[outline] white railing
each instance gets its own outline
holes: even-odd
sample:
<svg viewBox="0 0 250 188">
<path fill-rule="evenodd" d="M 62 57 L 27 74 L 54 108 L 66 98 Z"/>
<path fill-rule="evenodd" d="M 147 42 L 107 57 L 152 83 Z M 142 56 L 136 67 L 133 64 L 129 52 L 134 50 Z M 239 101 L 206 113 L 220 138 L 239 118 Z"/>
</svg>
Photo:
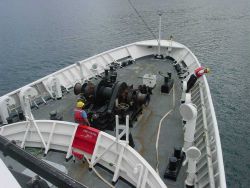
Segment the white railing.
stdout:
<svg viewBox="0 0 250 188">
<path fill-rule="evenodd" d="M 61 85 L 68 90 L 74 86 L 78 82 L 82 82 L 91 78 L 103 72 L 105 68 L 107 68 L 112 62 L 116 62 L 121 59 L 131 56 L 132 59 L 134 59 L 149 55 L 153 53 L 152 49 L 148 49 L 144 46 L 140 47 L 137 43 L 132 43 L 134 44 L 130 44 L 117 48 L 113 49 L 78 62 L 49 75 L 42 78 L 25 86 L 24 87 L 30 86 L 36 90 L 38 94 L 32 101 L 35 105 L 38 100 L 45 102 L 45 97 L 49 96 L 53 98 L 52 90 L 51 92 L 50 88 L 49 83 L 50 78 L 54 77 L 58 79 Z M 19 95 L 20 91 L 23 87 L 22 87 L 3 96 L 0 99 L 8 97 L 12 101 L 11 108 L 14 110 L 20 108 L 20 102 Z M 2 108 L 4 108 L 9 111 L 8 105 L 3 102 L 1 103 Z M 7 123 L 5 119 L 7 117 L 1 117 L 3 122 Z M 95 64 L 97 67 L 95 71 L 92 66 Z M 5 114 L 0 111 L 0 115 Z M 4 111 L 4 109 L 1 110 Z"/>
<path fill-rule="evenodd" d="M 139 188 L 149 187 L 156 188 L 167 188 L 166 186 L 160 177 L 144 158 L 132 148 L 126 142 L 119 140 L 112 136 L 104 132 L 100 131 L 98 137 L 91 161 L 92 167 L 97 163 L 101 164 L 112 171 L 116 174 L 116 180 L 120 176 Z M 28 147 L 36 147 L 45 149 L 44 154 L 46 154 L 51 149 L 66 152 L 66 160 L 72 155 L 72 144 L 78 124 L 69 122 L 46 120 L 36 120 L 34 121 L 25 121 L 7 125 L 0 127 L 0 134 L 10 140 L 14 140 L 19 146 Z M 44 146 L 39 134 L 34 124 L 36 124 L 41 135 L 46 145 Z M 120 155 L 120 150 L 123 150 L 122 155 Z M 102 154 L 105 150 L 106 152 Z"/>
<path fill-rule="evenodd" d="M 203 77 L 201 84 L 200 91 L 203 95 L 204 106 L 206 111 L 206 115 L 207 127 L 208 138 L 207 142 L 209 142 L 211 150 L 211 156 L 207 156 L 211 158 L 212 162 L 212 166 L 209 168 L 213 168 L 214 174 L 215 186 L 218 187 L 222 187 L 220 188 L 226 187 L 226 183 L 225 176 L 223 159 L 221 145 L 217 121 L 216 117 L 212 100 L 209 87 L 207 82 L 206 77 Z"/>
<path fill-rule="evenodd" d="M 198 112 L 195 139 L 195 146 L 201 150 L 202 154 L 197 164 L 197 178 L 196 183 L 199 188 L 206 187 L 226 188 L 226 184 L 223 159 L 219 133 L 217 121 L 213 105 L 209 87 L 205 75 L 203 77 L 199 79 L 199 83 L 193 88 L 192 95 L 192 102 L 197 106 Z M 191 65 L 193 69 L 201 65 L 197 64 L 197 66 Z"/>
<path fill-rule="evenodd" d="M 102 165 L 113 172 L 117 172 L 116 177 L 122 177 L 135 186 L 139 188 L 151 187 L 152 188 L 168 188 L 164 183 L 160 177 L 156 172 L 144 158 L 124 141 L 119 141 L 114 137 L 104 132 L 100 132 L 99 134 L 91 161 L 92 164 L 96 164 L 96 160 L 98 160 L 98 163 Z M 116 170 L 119 169 L 119 171 Z"/>
<path fill-rule="evenodd" d="M 194 99 L 198 108 L 198 114 L 196 132 L 197 139 L 201 141 L 195 144 L 199 144 L 199 149 L 202 149 L 203 154 L 200 159 L 198 163 L 199 167 L 197 168 L 199 172 L 197 173 L 199 177 L 197 178 L 196 183 L 199 187 L 207 187 L 226 188 L 226 184 L 224 168 L 220 138 L 219 133 L 218 126 L 213 104 L 209 87 L 207 80 L 205 76 L 199 79 L 199 84 L 196 88 L 192 89 L 197 91 L 192 92 L 192 103 Z M 201 66 L 198 60 L 194 54 L 187 47 L 183 46 L 178 48 L 174 48 L 171 54 L 172 57 L 179 62 L 183 60 L 186 64 L 191 74 L 197 67 Z M 188 81 L 190 75 L 184 80 Z"/>
<path fill-rule="evenodd" d="M 45 149 L 44 154 L 46 154 L 51 149 L 67 152 L 66 159 L 68 159 L 71 155 L 71 147 L 72 143 L 78 124 L 74 123 L 61 121 L 45 120 L 36 120 L 34 121 L 24 121 L 12 124 L 7 125 L 0 127 L 0 134 L 10 140 L 15 140 L 19 146 L 22 146 L 22 148 L 29 147 L 36 147 Z M 45 143 L 45 146 L 44 146 L 40 136 L 34 124 L 36 124 L 40 132 Z"/>
</svg>

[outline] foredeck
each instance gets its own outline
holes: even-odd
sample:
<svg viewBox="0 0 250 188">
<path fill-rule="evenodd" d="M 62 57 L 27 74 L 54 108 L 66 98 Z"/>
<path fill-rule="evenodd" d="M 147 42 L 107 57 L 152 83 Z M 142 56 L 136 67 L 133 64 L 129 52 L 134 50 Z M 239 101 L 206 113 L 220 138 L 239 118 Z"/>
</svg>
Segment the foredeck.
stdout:
<svg viewBox="0 0 250 188">
<path fill-rule="evenodd" d="M 8 139 L 17 141 L 19 145 L 22 143 L 22 148 L 29 147 L 37 147 L 47 148 L 42 153 L 47 153 L 47 159 L 63 165 L 68 169 L 69 175 L 90 187 L 106 187 L 104 183 L 92 172 L 88 172 L 88 165 L 78 161 L 74 164 L 71 159 L 69 162 L 65 162 L 65 156 L 68 158 L 71 154 L 71 140 L 77 125 L 73 120 L 73 109 L 75 105 L 77 97 L 73 93 L 73 88 L 75 83 L 92 78 L 103 73 L 105 67 L 111 64 L 129 58 L 135 59 L 137 63 L 118 70 L 118 80 L 127 82 L 129 84 L 142 84 L 142 76 L 146 73 L 152 73 L 158 75 L 156 88 L 155 86 L 149 107 L 145 108 L 142 115 L 130 130 L 133 136 L 135 143 L 135 148 L 149 163 L 154 169 L 156 165 L 156 152 L 155 145 L 157 132 L 160 119 L 173 107 L 173 91 L 168 95 L 160 93 L 160 87 L 163 82 L 163 78 L 159 76 L 157 71 L 167 72 L 171 72 L 175 81 L 174 92 L 175 104 L 175 108 L 163 122 L 160 135 L 159 148 L 159 155 L 160 163 L 159 168 L 161 179 L 167 166 L 168 157 L 172 155 L 174 146 L 183 146 L 183 138 L 182 119 L 179 113 L 180 99 L 181 91 L 180 82 L 170 61 L 165 59 L 163 60 L 156 60 L 151 55 L 157 51 L 158 40 L 151 40 L 133 43 L 110 50 L 78 62 L 56 72 L 0 97 L 0 134 Z M 206 76 L 202 76 L 194 87 L 191 92 L 191 100 L 197 107 L 197 123 L 195 133 L 194 144 L 201 152 L 201 157 L 197 163 L 197 167 L 195 185 L 201 187 L 226 187 L 225 173 L 218 127 L 214 108 Z M 188 48 L 181 44 L 170 40 L 161 40 L 162 54 L 169 55 L 191 73 L 201 65 L 196 57 Z M 36 106 L 40 109 L 33 108 L 32 111 L 35 117 L 40 130 L 45 136 L 47 144 L 42 143 L 34 127 L 30 132 L 29 140 L 25 140 L 24 134 L 29 128 L 31 122 L 27 121 L 20 121 L 22 116 L 19 117 L 19 111 L 21 115 L 24 110 L 22 106 L 20 92 L 27 92 L 31 101 L 33 107 Z M 168 187 L 183 187 L 186 176 L 185 169 L 182 167 L 176 182 L 163 180 Z M 62 100 L 53 100 L 55 92 L 51 87 L 56 85 L 51 82 L 54 78 L 64 90 Z M 52 110 L 56 110 L 63 115 L 63 121 L 53 121 L 49 120 L 49 114 Z M 17 170 L 22 171 L 24 167 L 16 165 L 14 161 L 4 158 L 0 152 L 0 156 L 7 165 L 11 165 Z M 137 176 L 134 176 L 134 165 L 139 164 L 137 160 L 133 163 L 129 163 L 130 173 L 126 172 L 123 176 L 128 177 L 127 175 L 133 176 L 135 185 Z M 111 180 L 112 174 L 101 168 L 97 167 L 99 172 L 108 180 Z M 120 180 L 116 183 L 116 187 L 128 187 L 128 184 Z M 114 139 L 115 138 L 108 135 L 115 132 L 109 130 L 108 134 L 101 132 L 107 137 Z M 146 168 L 150 168 L 155 177 L 159 178 L 148 164 Z M 67 154 L 53 151 L 52 149 L 68 152 Z M 94 65 L 100 65 L 96 70 L 92 69 Z M 54 136 L 50 144 L 49 135 Z M 58 131 L 53 135 L 54 126 Z M 131 149 L 137 156 L 137 153 L 129 147 L 126 147 Z M 108 157 L 106 162 L 111 161 Z M 145 176 L 144 180 L 150 179 Z M 189 76 L 183 80 L 187 81 Z M 38 157 L 43 158 L 40 153 Z M 114 160 L 112 164 L 117 164 Z M 114 172 L 114 167 L 110 167 Z M 113 151 L 116 156 L 117 152 Z"/>
<path fill-rule="evenodd" d="M 148 57 L 137 60 L 134 64 L 128 66 L 117 70 L 118 76 L 117 80 L 126 82 L 135 86 L 142 84 L 142 76 L 147 73 L 156 74 L 157 76 L 157 83 L 153 91 L 149 105 L 144 109 L 143 113 L 134 124 L 134 127 L 129 129 L 132 135 L 135 143 L 135 148 L 149 163 L 154 169 L 156 165 L 156 148 L 155 150 L 156 137 L 160 120 L 165 114 L 173 108 L 173 104 L 175 102 L 175 107 L 172 113 L 163 121 L 160 134 L 159 145 L 159 171 L 160 175 L 164 180 L 168 187 L 183 187 L 184 183 L 185 173 L 183 167 L 176 182 L 169 180 L 163 178 L 167 165 L 168 157 L 172 155 L 175 146 L 183 146 L 183 134 L 182 119 L 179 112 L 180 97 L 181 95 L 180 81 L 176 73 L 170 60 L 157 60 L 150 56 Z M 63 117 L 63 121 L 73 121 L 73 110 L 76 102 L 77 96 L 74 95 L 72 89 L 70 92 L 65 94 L 62 100 L 49 101 L 46 105 L 39 106 L 39 109 L 33 109 L 33 114 L 36 119 L 49 119 L 49 112 L 56 109 Z M 64 158 L 60 154 L 53 152 L 49 152 L 46 159 L 64 164 L 69 171 L 69 175 L 84 183 L 86 185 L 90 187 L 100 187 L 103 182 L 92 173 L 88 171 L 88 165 L 81 162 L 73 163 L 72 161 L 64 162 Z M 162 94 L 160 88 L 164 80 L 164 78 L 157 73 L 160 71 L 164 73 L 171 72 L 174 79 L 174 91 L 172 90 L 170 94 Z M 109 180 L 112 180 L 112 174 L 100 168 L 98 168 L 101 174 Z M 116 187 L 126 187 L 129 185 L 119 180 Z M 173 91 L 175 96 L 175 101 L 173 102 Z M 109 131 L 110 135 L 115 132 Z"/>
</svg>

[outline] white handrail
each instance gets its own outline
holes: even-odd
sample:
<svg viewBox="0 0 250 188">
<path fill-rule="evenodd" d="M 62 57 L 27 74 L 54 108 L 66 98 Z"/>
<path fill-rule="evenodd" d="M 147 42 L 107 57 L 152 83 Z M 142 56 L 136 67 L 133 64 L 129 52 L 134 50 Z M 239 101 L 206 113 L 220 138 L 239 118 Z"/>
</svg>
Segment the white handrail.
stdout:
<svg viewBox="0 0 250 188">
<path fill-rule="evenodd" d="M 99 133 L 95 148 L 91 160 L 91 165 L 96 164 L 96 159 L 101 156 L 101 160 L 97 162 L 110 170 L 114 173 L 114 182 L 118 177 L 117 171 L 117 166 L 119 166 L 119 175 L 128 181 L 135 186 L 143 188 L 143 187 L 160 188 L 167 188 L 167 187 L 160 177 L 156 172 L 144 158 L 136 151 L 125 142 L 123 141 L 116 141 L 116 137 L 110 135 L 106 133 L 101 131 Z M 137 167 L 140 166 L 140 172 L 138 169 L 138 173 L 135 173 L 135 167 Z M 104 156 L 103 151 L 106 151 Z"/>
<path fill-rule="evenodd" d="M 34 122 L 26 121 L 10 124 L 0 127 L 0 135 L 5 136 L 7 139 L 21 141 L 16 143 L 19 143 L 22 148 L 26 146 L 33 147 L 45 147 L 44 155 L 51 149 L 59 150 L 67 152 L 66 159 L 68 159 L 71 155 L 71 147 L 73 140 L 78 124 L 69 122 L 62 121 L 44 120 L 34 120 Z M 36 123 L 36 128 L 31 124 Z"/>
<path fill-rule="evenodd" d="M 140 187 L 149 187 L 167 188 L 166 186 L 160 177 L 144 158 L 132 148 L 125 142 L 120 140 L 117 142 L 115 137 L 101 131 L 100 130 L 97 140 L 93 155 L 90 163 L 93 167 L 95 159 L 102 154 L 103 148 L 107 148 L 107 152 L 102 156 L 102 160 L 97 162 L 103 165 L 107 164 L 111 161 L 114 165 L 110 170 L 114 171 L 114 176 L 113 180 L 116 181 L 119 176 L 121 176 L 128 180 L 131 180 L 131 183 Z M 41 133 L 44 133 L 43 138 L 47 144 L 45 148 L 45 153 L 46 155 L 49 149 L 54 149 L 66 152 L 70 150 L 71 154 L 71 147 L 74 136 L 78 125 L 75 123 L 61 121 L 45 120 L 34 120 L 38 127 Z M 0 131 L 1 135 L 11 140 L 21 140 L 26 132 L 25 128 L 30 121 L 24 121 L 0 127 Z M 34 127 L 30 127 L 29 131 L 33 133 L 26 137 L 26 146 L 35 147 L 41 147 L 41 141 Z M 139 165 L 137 164 L 141 164 L 140 172 L 134 175 L 134 167 Z M 67 159 L 70 157 L 67 152 L 66 158 Z M 142 179 L 139 183 L 137 177 Z M 120 166 L 119 170 L 117 170 L 116 166 Z M 131 164 L 129 168 L 127 165 L 128 163 Z M 122 151 L 117 153 L 117 147 L 118 145 L 118 151 Z M 45 134 L 45 133 L 49 133 L 49 136 Z M 109 148 L 110 144 L 112 146 Z M 38 140 L 39 144 L 37 145 Z"/>
<path fill-rule="evenodd" d="M 226 183 L 224 167 L 223 158 L 222 153 L 221 144 L 218 127 L 217 121 L 213 104 L 209 87 L 207 81 L 206 77 L 205 76 L 203 77 L 204 81 L 204 85 L 206 89 L 207 94 L 207 98 L 210 108 L 210 112 L 212 116 L 214 132 L 215 136 L 216 147 L 217 151 L 217 156 L 219 171 L 220 187 L 222 188 L 226 187 Z"/>
<path fill-rule="evenodd" d="M 216 150 L 217 157 L 217 161 L 219 177 L 219 184 L 216 186 L 222 188 L 226 188 L 226 180 L 225 175 L 223 158 L 222 153 L 221 144 L 218 127 L 217 121 L 213 104 L 209 87 L 205 74 L 204 76 L 203 74 L 202 78 L 200 78 L 203 84 L 203 87 L 200 87 L 200 89 L 204 88 L 205 92 L 204 95 L 204 101 L 206 100 L 208 103 L 207 109 L 210 109 L 208 110 L 209 112 L 207 113 L 211 114 L 212 120 L 212 127 L 214 131 L 214 135 L 211 135 L 212 132 L 208 134 L 210 138 L 214 136 L 215 140 L 216 147 L 217 151 Z M 200 66 L 201 66 L 198 60 L 191 50 L 190 50 L 186 47 L 184 48 L 188 51 L 189 51 L 190 55 L 193 57 L 194 61 L 190 63 L 188 67 L 192 67 L 192 70 L 189 71 L 192 71 L 196 68 Z M 193 65 L 196 64 L 196 66 Z M 216 176 L 212 177 L 215 178 L 215 177 Z"/>
</svg>

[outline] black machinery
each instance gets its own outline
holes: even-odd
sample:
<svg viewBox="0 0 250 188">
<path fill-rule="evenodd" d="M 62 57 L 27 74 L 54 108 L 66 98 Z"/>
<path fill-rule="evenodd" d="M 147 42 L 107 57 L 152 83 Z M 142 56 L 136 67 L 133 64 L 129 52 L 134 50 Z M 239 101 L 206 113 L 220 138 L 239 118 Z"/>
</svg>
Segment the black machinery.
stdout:
<svg viewBox="0 0 250 188">
<path fill-rule="evenodd" d="M 103 78 L 97 83 L 89 82 L 83 84 L 77 83 L 74 88 L 75 95 L 80 95 L 80 99 L 85 103 L 85 110 L 88 114 L 88 118 L 92 126 L 102 130 L 108 129 L 109 130 L 113 130 L 115 126 L 115 115 L 119 115 L 121 121 L 125 120 L 125 116 L 129 114 L 130 120 L 130 126 L 132 126 L 132 123 L 142 111 L 144 105 L 148 105 L 150 98 L 151 91 L 152 89 L 144 85 L 140 85 L 138 88 L 134 88 L 133 85 L 129 86 L 126 82 L 117 81 L 117 73 L 112 65 L 109 70 L 105 70 L 105 74 Z"/>
<path fill-rule="evenodd" d="M 170 179 L 176 181 L 179 173 L 182 166 L 182 162 L 184 161 L 185 155 L 182 151 L 182 148 L 180 147 L 176 147 L 175 146 L 173 155 L 169 157 L 169 162 L 164 174 L 164 178 Z"/>
<path fill-rule="evenodd" d="M 161 87 L 161 92 L 164 93 L 169 93 L 173 87 L 174 81 L 171 76 L 172 76 L 172 75 L 169 71 L 167 76 L 160 72 L 159 73 L 160 75 L 164 77 L 164 83 Z"/>
</svg>

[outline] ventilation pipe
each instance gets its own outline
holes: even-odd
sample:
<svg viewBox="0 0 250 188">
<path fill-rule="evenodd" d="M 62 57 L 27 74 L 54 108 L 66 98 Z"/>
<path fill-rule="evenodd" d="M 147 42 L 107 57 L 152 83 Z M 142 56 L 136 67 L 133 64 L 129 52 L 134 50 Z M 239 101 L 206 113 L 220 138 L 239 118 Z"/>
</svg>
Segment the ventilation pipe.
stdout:
<svg viewBox="0 0 250 188">
<path fill-rule="evenodd" d="M 159 32 L 158 45 L 158 54 L 160 57 L 161 53 L 161 43 L 160 45 L 161 37 L 161 24 L 162 20 L 161 19 L 162 14 L 163 13 L 159 12 Z"/>
<path fill-rule="evenodd" d="M 37 90 L 29 86 L 25 86 L 27 87 L 23 87 L 20 92 L 19 95 L 21 106 L 24 112 L 24 115 L 27 117 L 25 118 L 33 119 L 33 116 L 31 110 L 31 99 L 38 95 L 38 94 Z"/>
<path fill-rule="evenodd" d="M 181 102 L 183 104 L 187 104 L 191 103 L 191 95 L 192 94 L 183 92 L 183 97 L 182 95 L 183 99 L 182 97 Z M 184 132 L 186 127 L 186 125 L 185 127 L 186 123 L 186 120 L 183 118 L 182 120 L 184 128 Z"/>
<path fill-rule="evenodd" d="M 59 79 L 53 76 L 49 78 L 48 81 L 48 87 L 51 92 L 51 94 L 54 96 L 50 96 L 53 98 L 60 99 L 62 98 L 62 92 L 60 83 Z"/>
<path fill-rule="evenodd" d="M 182 83 L 182 91 L 181 102 L 182 104 L 185 103 L 186 93 L 187 87 L 187 83 L 188 82 L 184 81 Z"/>
<path fill-rule="evenodd" d="M 188 148 L 192 146 L 193 144 L 195 131 L 197 115 L 197 109 L 193 103 L 184 103 L 186 104 L 181 104 L 180 108 L 180 112 L 183 118 L 183 119 L 186 123 L 185 127 L 186 127 L 184 135 L 184 142 L 183 151 L 186 152 Z"/>
<path fill-rule="evenodd" d="M 8 124 L 7 119 L 9 117 L 9 113 L 8 106 L 16 105 L 15 104 L 15 103 L 14 99 L 8 96 L 4 96 L 0 98 L 0 114 L 3 124 Z"/>
<path fill-rule="evenodd" d="M 187 188 L 194 188 L 195 181 L 196 165 L 198 159 L 200 158 L 201 154 L 200 150 L 196 147 L 191 147 L 189 148 L 188 148 L 186 152 L 186 156 L 188 161 L 188 165 L 187 172 L 188 174 L 186 179 L 185 182 Z"/>
</svg>

